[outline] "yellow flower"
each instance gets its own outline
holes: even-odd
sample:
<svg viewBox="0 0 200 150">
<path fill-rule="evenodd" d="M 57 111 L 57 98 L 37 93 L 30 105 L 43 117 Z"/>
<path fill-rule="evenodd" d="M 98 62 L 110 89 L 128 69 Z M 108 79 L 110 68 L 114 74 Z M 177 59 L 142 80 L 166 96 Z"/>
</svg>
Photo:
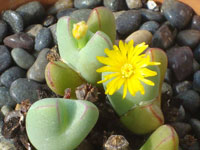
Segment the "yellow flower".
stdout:
<svg viewBox="0 0 200 150">
<path fill-rule="evenodd" d="M 148 79 L 145 78 L 147 77 L 156 76 L 157 74 L 158 73 L 147 68 L 146 67 L 150 65 L 158 65 L 161 63 L 159 62 L 151 62 L 150 57 L 149 55 L 143 53 L 148 46 L 143 43 L 139 44 L 134 47 L 133 44 L 133 40 L 132 40 L 128 43 L 124 43 L 121 41 L 119 41 L 119 48 L 115 45 L 113 46 L 113 50 L 105 49 L 105 53 L 106 53 L 108 57 L 98 56 L 97 57 L 98 60 L 102 63 L 106 65 L 96 70 L 98 72 L 109 72 L 109 74 L 104 76 L 104 80 L 102 80 L 96 83 L 102 83 L 107 81 L 110 80 L 107 84 L 106 86 L 106 90 L 105 94 L 107 94 L 111 95 L 121 88 L 122 84 L 123 86 L 123 99 L 125 98 L 127 94 L 127 89 L 133 97 L 134 95 L 135 97 L 136 92 L 140 91 L 142 95 L 146 93 L 145 92 L 143 85 L 141 84 L 141 80 L 142 82 L 151 86 L 154 86 L 154 82 Z"/>
<path fill-rule="evenodd" d="M 84 22 L 86 21 L 82 21 L 78 23 L 73 25 L 72 33 L 74 37 L 74 38 L 79 39 L 80 39 L 85 36 L 86 32 L 87 34 L 88 27 L 86 23 Z"/>
</svg>

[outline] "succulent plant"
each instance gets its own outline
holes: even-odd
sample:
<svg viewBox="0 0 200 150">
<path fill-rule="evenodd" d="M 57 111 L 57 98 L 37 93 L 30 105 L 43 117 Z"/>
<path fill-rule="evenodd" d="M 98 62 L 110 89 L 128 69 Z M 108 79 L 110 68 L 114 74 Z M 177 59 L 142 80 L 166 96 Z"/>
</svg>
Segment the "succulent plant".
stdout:
<svg viewBox="0 0 200 150">
<path fill-rule="evenodd" d="M 103 83 L 106 93 L 111 104 L 114 109 L 120 117 L 120 121 L 132 132 L 138 134 L 145 134 L 151 132 L 160 126 L 164 123 L 164 117 L 160 107 L 161 92 L 161 88 L 167 66 L 167 59 L 166 55 L 162 50 L 158 49 L 148 49 L 143 55 L 142 52 L 148 47 L 143 44 L 140 44 L 133 48 L 133 42 L 128 42 L 130 43 L 124 45 L 119 43 L 119 48 L 113 45 L 113 50 L 106 50 L 106 54 L 110 57 L 98 57 L 99 61 L 107 65 L 103 67 L 98 69 L 97 72 L 102 72 L 102 80 L 98 83 Z"/>
<path fill-rule="evenodd" d="M 153 132 L 151 136 L 149 137 L 145 143 L 139 150 L 178 150 L 179 140 L 176 132 L 171 126 L 167 125 L 163 125 L 161 126 Z"/>
<path fill-rule="evenodd" d="M 28 137 L 30 141 L 36 149 L 41 150 L 74 150 L 88 134 L 95 124 L 97 120 L 99 112 L 96 106 L 90 102 L 81 100 L 76 100 L 57 98 L 48 98 L 37 101 L 30 108 L 27 114 L 26 119 L 26 129 Z"/>
</svg>

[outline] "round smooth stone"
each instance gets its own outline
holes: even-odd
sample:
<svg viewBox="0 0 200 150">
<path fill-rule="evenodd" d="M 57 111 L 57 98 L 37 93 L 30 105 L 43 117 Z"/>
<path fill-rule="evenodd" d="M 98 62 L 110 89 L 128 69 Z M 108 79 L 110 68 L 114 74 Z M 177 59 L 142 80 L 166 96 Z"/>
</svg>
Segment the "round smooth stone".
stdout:
<svg viewBox="0 0 200 150">
<path fill-rule="evenodd" d="M 198 15 L 194 15 L 192 21 L 191 28 L 194 29 L 199 30 L 200 32 L 200 16 Z"/>
<path fill-rule="evenodd" d="M 27 99 L 29 99 L 31 103 L 32 103 L 38 100 L 39 98 L 39 93 L 37 92 L 41 91 L 41 89 L 42 85 L 34 81 L 29 80 L 26 78 L 20 78 L 16 80 L 11 84 L 10 90 L 10 94 L 13 100 L 14 100 L 18 103 L 22 103 L 20 102 Z"/>
<path fill-rule="evenodd" d="M 129 9 L 137 9 L 142 7 L 143 5 L 142 0 L 126 0 L 126 3 Z"/>
<path fill-rule="evenodd" d="M 6 10 L 8 11 L 3 12 L 2 17 L 3 20 L 8 23 L 14 33 L 17 33 L 23 31 L 24 27 L 24 22 L 22 16 L 15 11 L 11 10 Z"/>
<path fill-rule="evenodd" d="M 25 25 L 29 25 L 30 24 L 41 21 L 45 16 L 45 10 L 43 6 L 42 6 L 40 2 L 36 1 L 32 1 L 34 2 L 25 3 L 27 4 L 22 5 L 15 10 L 23 17 Z"/>
<path fill-rule="evenodd" d="M 121 35 L 128 35 L 135 31 L 139 28 L 140 25 L 142 20 L 141 15 L 138 11 L 128 10 L 130 11 L 127 11 L 121 14 L 116 20 L 116 28 L 117 32 Z"/>
<path fill-rule="evenodd" d="M 194 57 L 198 62 L 199 64 L 200 62 L 200 42 L 196 48 L 195 47 L 194 53 Z"/>
<path fill-rule="evenodd" d="M 53 39 L 54 44 L 57 45 L 57 37 L 56 32 L 57 24 L 54 24 L 49 27 L 48 28 L 50 29 Z"/>
<path fill-rule="evenodd" d="M 193 78 L 193 87 L 196 91 L 200 92 L 200 71 L 198 71 L 194 73 Z"/>
<path fill-rule="evenodd" d="M 14 81 L 19 78 L 24 78 L 26 76 L 26 72 L 22 69 L 16 66 L 15 66 L 13 67 L 12 67 L 6 70 L 1 76 L 1 82 L 4 86 L 9 88 L 13 81 Z"/>
<path fill-rule="evenodd" d="M 102 3 L 102 0 L 74 0 L 74 7 L 77 8 L 81 9 L 88 8 L 94 8 L 98 6 Z"/>
<path fill-rule="evenodd" d="M 28 52 L 21 48 L 15 48 L 11 51 L 11 55 L 16 64 L 20 67 L 24 69 L 28 69 L 32 66 L 35 61 L 35 58 L 30 54 Z"/>
<path fill-rule="evenodd" d="M 152 40 L 152 36 L 151 32 L 150 32 L 146 30 L 138 30 L 134 32 L 125 39 L 125 42 L 130 42 L 128 41 L 133 40 L 134 41 L 134 45 L 140 44 L 140 43 L 144 42 L 149 45 L 150 44 Z"/>
<path fill-rule="evenodd" d="M 200 120 L 193 118 L 189 121 L 192 127 L 195 132 L 194 132 L 197 137 L 200 138 Z"/>
<path fill-rule="evenodd" d="M 14 101 L 10 95 L 9 90 L 8 88 L 4 87 L 0 87 L 0 107 L 4 106 L 2 105 L 7 105 L 12 107 L 15 106 L 16 102 Z"/>
<path fill-rule="evenodd" d="M 53 41 L 51 32 L 49 28 L 42 28 L 36 36 L 35 41 L 35 47 L 34 45 L 35 50 L 39 51 L 45 48 L 49 48 L 52 44 Z"/>
<path fill-rule="evenodd" d="M 182 138 L 186 135 L 190 133 L 192 129 L 191 125 L 187 123 L 181 122 L 176 122 L 169 124 L 172 125 L 172 128 L 173 126 L 176 131 L 179 137 Z"/>
<path fill-rule="evenodd" d="M 17 33 L 6 37 L 3 42 L 4 42 L 5 45 L 12 48 L 22 48 L 30 51 L 33 50 L 34 42 L 33 38 L 27 34 L 22 32 L 18 33 Z"/>
<path fill-rule="evenodd" d="M 5 46 L 1 45 L 0 46 L 0 74 L 9 67 L 12 63 L 12 59 L 9 51 Z"/>
<path fill-rule="evenodd" d="M 58 12 L 56 16 L 57 18 L 58 19 L 65 16 L 70 16 L 72 13 L 73 12 L 78 9 L 74 8 L 68 8 L 63 10 L 62 10 Z"/>
<path fill-rule="evenodd" d="M 103 2 L 104 6 L 108 8 L 113 11 L 125 10 L 126 8 L 126 4 L 125 0 L 121 1 L 123 0 L 104 0 Z"/>
<path fill-rule="evenodd" d="M 160 24 L 155 21 L 148 21 L 146 22 L 140 26 L 140 30 L 146 30 L 152 33 L 153 34 L 158 30 L 160 25 L 158 25 Z"/>
<path fill-rule="evenodd" d="M 35 25 L 31 25 L 26 28 L 25 31 L 27 34 L 35 38 L 38 33 L 43 27 L 41 24 L 33 24 Z"/>
<path fill-rule="evenodd" d="M 44 82 L 45 80 L 45 70 L 47 63 L 48 65 L 47 55 L 50 49 L 46 48 L 42 50 L 39 54 L 35 62 L 28 71 L 27 74 L 27 78 L 38 82 Z"/>
<path fill-rule="evenodd" d="M 56 20 L 54 16 L 50 15 L 48 16 L 47 16 L 43 22 L 43 26 L 48 27 L 56 22 Z"/>
<path fill-rule="evenodd" d="M 71 17 L 75 19 L 79 22 L 79 21 L 83 21 L 87 22 L 88 19 L 91 12 L 91 9 L 80 9 L 73 11 L 70 16 Z"/>
<path fill-rule="evenodd" d="M 1 44 L 4 38 L 7 34 L 8 30 L 8 26 L 6 22 L 2 20 L 0 20 L 0 42 Z"/>
</svg>

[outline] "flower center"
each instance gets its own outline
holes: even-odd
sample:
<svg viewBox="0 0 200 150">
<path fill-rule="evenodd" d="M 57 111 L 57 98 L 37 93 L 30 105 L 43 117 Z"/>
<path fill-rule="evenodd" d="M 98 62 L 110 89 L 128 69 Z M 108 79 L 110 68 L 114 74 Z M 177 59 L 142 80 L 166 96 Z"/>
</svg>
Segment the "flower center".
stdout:
<svg viewBox="0 0 200 150">
<path fill-rule="evenodd" d="M 85 21 L 82 21 L 78 23 L 73 25 L 72 33 L 74 37 L 74 38 L 79 39 L 80 39 L 85 36 L 86 33 L 88 29 L 87 23 L 86 25 Z"/>
<path fill-rule="evenodd" d="M 128 63 L 124 64 L 121 68 L 122 78 L 128 78 L 133 74 L 134 70 L 134 68 L 132 64 L 129 64 Z"/>
</svg>

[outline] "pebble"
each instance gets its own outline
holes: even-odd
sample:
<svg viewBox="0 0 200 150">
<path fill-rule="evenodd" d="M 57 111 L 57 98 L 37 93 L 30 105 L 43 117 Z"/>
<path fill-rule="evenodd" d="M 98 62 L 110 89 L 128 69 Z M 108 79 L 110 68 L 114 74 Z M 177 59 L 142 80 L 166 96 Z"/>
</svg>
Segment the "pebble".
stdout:
<svg viewBox="0 0 200 150">
<path fill-rule="evenodd" d="M 166 0 L 165 1 L 162 6 L 162 10 L 165 17 L 173 26 L 179 29 L 182 29 L 186 27 L 192 18 L 193 14 L 193 11 L 191 7 L 183 3 L 178 1 Z"/>
<path fill-rule="evenodd" d="M 133 40 L 134 41 L 134 45 L 140 44 L 140 43 L 144 42 L 149 45 L 150 44 L 152 40 L 152 36 L 151 32 L 150 32 L 146 30 L 138 30 L 134 32 L 125 39 L 125 42 L 130 42 L 128 41 Z"/>
<path fill-rule="evenodd" d="M 11 55 L 16 64 L 20 67 L 24 69 L 28 69 L 32 66 L 35 61 L 35 58 L 30 54 L 23 49 L 21 48 L 15 48 L 11 51 Z"/>
<path fill-rule="evenodd" d="M 126 3 L 129 9 L 137 9 L 142 7 L 143 6 L 142 1 L 143 0 L 126 0 Z"/>
<path fill-rule="evenodd" d="M 176 131 L 179 137 L 179 138 L 183 138 L 183 137 L 191 132 L 192 128 L 190 124 L 182 122 L 175 122 L 170 124 L 173 128 L 174 126 L 174 128 Z"/>
<path fill-rule="evenodd" d="M 56 21 L 55 17 L 51 15 L 47 16 L 43 22 L 43 26 L 45 27 L 48 27 L 55 23 Z"/>
<path fill-rule="evenodd" d="M 10 95 L 9 90 L 8 88 L 4 87 L 0 87 L 0 107 L 4 106 L 2 105 L 7 105 L 11 107 L 15 106 L 16 102 L 14 101 Z"/>
<path fill-rule="evenodd" d="M 8 27 L 6 22 L 2 20 L 0 20 L 0 42 L 1 44 L 4 38 L 7 34 L 8 30 Z"/>
<path fill-rule="evenodd" d="M 5 116 L 10 112 L 13 110 L 10 106 L 6 105 L 4 105 L 1 107 L 1 111 L 4 116 Z"/>
<path fill-rule="evenodd" d="M 0 74 L 5 70 L 12 64 L 12 60 L 9 50 L 7 49 L 8 48 L 2 45 L 0 45 Z"/>
<path fill-rule="evenodd" d="M 103 2 L 104 6 L 108 8 L 113 11 L 116 11 L 125 10 L 127 6 L 126 7 L 126 3 L 125 0 L 121 1 L 123 0 L 103 0 Z"/>
<path fill-rule="evenodd" d="M 167 50 L 168 62 L 169 66 L 173 72 L 175 76 L 178 81 L 182 81 L 188 77 L 188 76 L 192 74 L 193 70 L 193 55 L 192 50 L 188 47 L 173 47 L 175 48 L 171 48 L 168 52 Z"/>
<path fill-rule="evenodd" d="M 58 12 L 68 8 L 72 8 L 74 3 L 73 1 L 75 0 L 57 0 L 57 1 L 53 6 L 49 8 L 47 12 L 49 13 L 47 14 L 56 14 Z"/>
<path fill-rule="evenodd" d="M 200 42 L 196 48 L 195 47 L 194 54 L 194 58 L 198 61 L 196 62 L 200 63 Z"/>
<path fill-rule="evenodd" d="M 192 24 L 191 22 L 191 28 L 194 29 L 199 30 L 200 32 L 200 16 L 198 15 L 194 15 L 192 21 L 191 20 Z"/>
<path fill-rule="evenodd" d="M 180 83 L 175 83 L 173 86 L 173 88 L 176 94 L 178 94 L 182 92 L 185 92 L 191 89 L 192 89 L 192 83 L 191 82 L 186 80 L 187 81 L 178 82 Z"/>
<path fill-rule="evenodd" d="M 199 70 L 200 70 L 200 65 L 194 58 L 193 61 L 193 72 L 195 72 Z"/>
<path fill-rule="evenodd" d="M 200 97 L 198 93 L 193 90 L 189 90 L 184 92 L 183 92 L 177 95 L 177 98 L 181 100 L 182 100 L 183 107 L 189 112 L 193 114 L 197 112 L 199 110 L 200 106 Z"/>
<path fill-rule="evenodd" d="M 198 119 L 192 118 L 190 121 L 190 123 L 194 131 L 195 135 L 199 138 L 200 138 L 200 121 Z"/>
<path fill-rule="evenodd" d="M 57 37 L 56 32 L 57 24 L 54 24 L 49 27 L 49 28 L 51 32 L 53 39 L 54 44 L 57 45 Z"/>
<path fill-rule="evenodd" d="M 22 103 L 20 102 L 27 99 L 29 99 L 31 103 L 33 103 L 38 100 L 39 96 L 39 92 L 42 86 L 42 85 L 34 81 L 29 80 L 25 78 L 20 78 L 16 80 L 11 84 L 10 90 L 10 94 L 13 99 L 14 100 L 18 103 Z"/>
<path fill-rule="evenodd" d="M 171 97 L 173 95 L 173 91 L 171 85 L 165 82 L 163 82 L 162 87 L 162 94 L 166 94 L 170 96 Z"/>
<path fill-rule="evenodd" d="M 160 48 L 165 50 L 172 46 L 174 43 L 175 37 L 175 33 L 176 35 L 175 31 L 171 31 L 170 27 L 167 25 L 165 24 L 163 25 L 154 33 L 152 41 L 152 45 L 150 46 Z"/>
<path fill-rule="evenodd" d="M 185 110 L 183 106 L 181 105 L 179 109 L 178 110 L 178 114 L 176 119 L 178 120 L 176 121 L 184 121 L 185 119 L 185 114 L 186 116 L 185 111 Z"/>
<path fill-rule="evenodd" d="M 48 47 L 52 46 L 53 38 L 52 40 L 52 35 L 50 29 L 44 27 L 44 28 L 41 29 L 36 36 L 35 41 L 35 47 L 34 45 L 35 50 L 39 51 L 45 48 L 50 48 Z"/>
<path fill-rule="evenodd" d="M 158 6 L 154 0 L 148 0 L 146 4 L 148 9 L 155 11 L 159 11 L 159 7 Z"/>
<path fill-rule="evenodd" d="M 165 81 L 170 84 L 172 83 L 172 73 L 171 69 L 167 68 L 165 75 L 164 81 Z"/>
<path fill-rule="evenodd" d="M 91 12 L 91 9 L 79 9 L 74 11 L 73 11 L 70 16 L 71 17 L 77 20 L 78 22 L 83 21 L 87 22 L 89 16 Z"/>
<path fill-rule="evenodd" d="M 12 48 L 21 48 L 25 49 L 29 51 L 33 50 L 34 42 L 33 38 L 27 34 L 22 32 L 18 33 L 17 33 L 6 37 L 3 42 L 4 42 L 5 45 Z"/>
<path fill-rule="evenodd" d="M 138 29 L 140 25 L 142 20 L 141 15 L 138 11 L 128 10 L 130 11 L 127 11 L 123 13 L 117 18 L 116 23 L 116 28 L 117 32 L 121 35 L 128 35 L 132 33 Z"/>
<path fill-rule="evenodd" d="M 46 48 L 42 50 L 39 54 L 35 62 L 29 70 L 28 70 L 27 74 L 27 78 L 32 80 L 40 82 L 44 82 L 45 80 L 45 70 L 46 66 L 48 63 L 48 61 L 46 57 L 48 52 L 49 52 L 50 49 Z"/>
<path fill-rule="evenodd" d="M 15 33 L 17 33 L 23 31 L 24 27 L 24 22 L 22 16 L 15 11 L 11 10 L 6 10 L 4 13 L 3 11 L 2 18 L 7 24 L 8 22 L 8 24 L 11 28 L 11 30 Z"/>
<path fill-rule="evenodd" d="M 192 48 L 195 48 L 200 42 L 200 31 L 192 29 L 187 29 L 189 30 L 183 30 L 178 33 L 177 38 L 177 43 L 181 46 L 188 46 Z"/>
<path fill-rule="evenodd" d="M 146 20 L 151 21 L 155 21 L 160 23 L 164 21 L 165 19 L 163 15 L 159 12 L 157 12 L 147 9 L 141 8 L 143 9 L 140 9 L 141 14 L 143 19 Z"/>
<path fill-rule="evenodd" d="M 148 21 L 146 22 L 140 26 L 140 30 L 147 30 L 153 34 L 157 31 L 160 25 L 158 25 L 160 24 L 155 21 Z"/>
<path fill-rule="evenodd" d="M 5 71 L 1 76 L 1 82 L 4 86 L 9 88 L 13 81 L 14 81 L 19 78 L 24 78 L 26 76 L 26 72 L 22 69 L 16 66 L 14 66 L 10 68 Z"/>
<path fill-rule="evenodd" d="M 200 71 L 198 71 L 194 73 L 193 78 L 193 87 L 196 91 L 200 92 Z"/>
<path fill-rule="evenodd" d="M 90 8 L 94 8 L 98 6 L 102 3 L 102 0 L 74 0 L 74 7 L 76 8 L 83 9 Z"/>
<path fill-rule="evenodd" d="M 27 4 L 22 5 L 15 10 L 23 17 L 25 25 L 29 25 L 30 24 L 41 21 L 45 16 L 45 10 L 43 6 L 42 6 L 40 2 L 36 1 L 32 1 L 34 2 L 25 3 Z"/>
<path fill-rule="evenodd" d="M 69 8 L 62 10 L 58 12 L 56 16 L 58 20 L 59 19 L 62 17 L 66 16 L 70 16 L 71 15 L 73 11 L 78 10 L 75 8 Z"/>
<path fill-rule="evenodd" d="M 25 29 L 25 32 L 29 35 L 35 38 L 38 33 L 43 27 L 41 24 L 33 24 L 35 25 L 31 25 Z"/>
</svg>

